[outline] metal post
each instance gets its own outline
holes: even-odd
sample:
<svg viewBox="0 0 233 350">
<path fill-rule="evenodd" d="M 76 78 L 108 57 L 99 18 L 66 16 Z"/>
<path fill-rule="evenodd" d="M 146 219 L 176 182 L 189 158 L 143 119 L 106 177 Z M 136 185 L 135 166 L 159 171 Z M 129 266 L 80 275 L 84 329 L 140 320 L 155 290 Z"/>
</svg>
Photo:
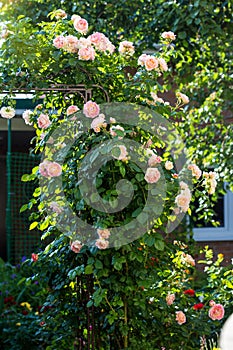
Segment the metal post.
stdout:
<svg viewBox="0 0 233 350">
<path fill-rule="evenodd" d="M 7 152 L 6 164 L 7 170 L 7 196 L 6 217 L 6 230 L 7 250 L 7 260 L 10 261 L 11 255 L 11 234 L 12 226 L 11 205 L 11 119 L 8 119 L 8 131 Z"/>
</svg>

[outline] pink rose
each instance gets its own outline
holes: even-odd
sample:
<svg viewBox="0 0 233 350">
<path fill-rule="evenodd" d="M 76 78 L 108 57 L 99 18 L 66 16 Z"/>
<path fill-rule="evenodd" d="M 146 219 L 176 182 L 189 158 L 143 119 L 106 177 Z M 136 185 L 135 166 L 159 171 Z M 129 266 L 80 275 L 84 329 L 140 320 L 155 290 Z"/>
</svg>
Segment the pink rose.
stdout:
<svg viewBox="0 0 233 350">
<path fill-rule="evenodd" d="M 78 55 L 79 59 L 82 60 L 86 61 L 91 60 L 93 61 L 95 58 L 95 51 L 93 47 L 84 47 L 80 49 L 79 48 Z"/>
<path fill-rule="evenodd" d="M 102 238 L 98 239 L 97 239 L 95 243 L 95 246 L 100 249 L 107 249 L 109 245 L 109 242 L 106 240 Z"/>
<path fill-rule="evenodd" d="M 110 46 L 111 45 L 112 45 L 108 38 L 102 33 L 96 32 L 94 33 L 87 38 L 90 39 L 91 43 L 95 46 L 97 50 L 104 52 L 108 50 Z"/>
<path fill-rule="evenodd" d="M 47 172 L 49 177 L 55 177 L 60 176 L 62 172 L 62 168 L 61 165 L 56 162 L 49 162 L 47 165 Z"/>
<path fill-rule="evenodd" d="M 135 51 L 133 43 L 128 41 L 122 41 L 119 45 L 119 53 L 122 55 L 127 56 L 131 56 L 133 55 Z"/>
<path fill-rule="evenodd" d="M 213 320 L 220 320 L 224 317 L 225 311 L 223 305 L 219 304 L 214 304 L 209 310 L 209 317 Z"/>
<path fill-rule="evenodd" d="M 74 53 L 77 52 L 78 48 L 78 44 L 79 42 L 78 38 L 72 35 L 69 35 L 65 37 L 65 41 L 63 47 L 64 50 L 70 53 Z"/>
<path fill-rule="evenodd" d="M 67 18 L 67 15 L 65 11 L 61 9 L 59 9 L 55 11 L 55 18 L 58 19 L 63 19 Z"/>
<path fill-rule="evenodd" d="M 47 167 L 50 162 L 48 160 L 44 160 L 43 162 L 39 164 L 39 171 L 41 175 L 45 177 L 49 177 Z"/>
<path fill-rule="evenodd" d="M 81 37 L 78 41 L 78 49 L 90 47 L 91 45 L 91 41 L 87 38 Z"/>
<path fill-rule="evenodd" d="M 63 210 L 59 205 L 57 202 L 51 202 L 50 205 L 50 207 L 55 213 L 60 214 L 61 214 Z"/>
<path fill-rule="evenodd" d="M 44 129 L 48 128 L 51 124 L 51 122 L 48 115 L 46 114 L 41 113 L 37 121 L 38 128 L 39 127 L 43 129 Z"/>
<path fill-rule="evenodd" d="M 78 15 L 74 14 L 71 16 L 71 21 L 74 22 L 76 20 L 82 18 Z"/>
<path fill-rule="evenodd" d="M 108 239 L 110 235 L 110 233 L 109 229 L 97 229 L 97 233 L 98 233 L 100 239 Z"/>
<path fill-rule="evenodd" d="M 119 130 L 123 132 L 124 132 L 124 128 L 122 126 L 118 125 L 110 127 L 110 133 L 112 137 L 114 137 L 118 136 L 119 140 L 120 139 L 124 138 L 120 136 L 119 137 L 115 130 Z"/>
<path fill-rule="evenodd" d="M 192 175 L 198 179 L 201 177 L 202 172 L 196 164 L 190 164 L 189 166 L 188 164 L 188 169 L 192 171 Z"/>
<path fill-rule="evenodd" d="M 189 265 L 193 266 L 194 268 L 195 264 L 195 261 L 192 256 L 188 254 L 184 254 L 184 261 Z"/>
<path fill-rule="evenodd" d="M 181 189 L 186 190 L 188 189 L 188 185 L 184 182 L 182 180 L 179 184 Z"/>
<path fill-rule="evenodd" d="M 8 119 L 12 119 L 15 115 L 15 109 L 9 106 L 5 107 L 2 107 L 0 111 L 0 115 L 4 118 Z"/>
<path fill-rule="evenodd" d="M 169 32 L 163 32 L 161 35 L 163 39 L 171 40 L 172 41 L 176 39 L 176 35 L 171 31 L 167 31 Z"/>
<path fill-rule="evenodd" d="M 83 112 L 86 117 L 90 118 L 94 118 L 98 116 L 100 111 L 100 109 L 97 103 L 96 103 L 92 101 L 88 101 L 88 102 L 84 104 Z"/>
<path fill-rule="evenodd" d="M 127 157 L 128 153 L 126 147 L 123 145 L 119 145 L 121 146 L 116 146 L 112 149 L 119 149 L 120 153 L 118 156 L 117 156 L 113 154 L 113 157 L 116 159 L 125 161 L 123 160 L 127 160 Z"/>
<path fill-rule="evenodd" d="M 216 304 L 215 301 L 211 300 L 210 300 L 209 304 L 210 306 L 214 306 Z"/>
<path fill-rule="evenodd" d="M 176 196 L 175 201 L 175 202 L 182 212 L 186 212 L 189 208 L 189 206 L 191 199 L 191 193 L 187 186 L 183 191 L 182 189 L 180 194 Z"/>
<path fill-rule="evenodd" d="M 101 127 L 102 127 L 106 126 L 105 117 L 105 115 L 104 114 L 100 114 L 98 117 L 94 118 L 91 124 L 91 128 L 94 129 L 95 132 L 99 132 Z"/>
<path fill-rule="evenodd" d="M 147 54 L 143 54 L 139 56 L 138 61 L 138 65 L 143 66 L 145 66 L 145 61 L 148 56 Z"/>
<path fill-rule="evenodd" d="M 168 69 L 168 67 L 166 61 L 162 58 L 158 58 L 159 67 L 161 70 L 162 71 L 167 71 Z"/>
<path fill-rule="evenodd" d="M 149 158 L 148 162 L 148 166 L 150 167 L 153 167 L 160 163 L 161 163 L 161 157 L 154 154 L 151 154 L 153 155 Z"/>
<path fill-rule="evenodd" d="M 68 107 L 66 111 L 67 116 L 68 116 L 78 111 L 79 109 L 76 105 L 72 105 Z"/>
<path fill-rule="evenodd" d="M 70 249 L 75 253 L 79 253 L 83 245 L 79 240 L 75 240 L 77 241 L 74 241 L 70 243 Z"/>
<path fill-rule="evenodd" d="M 57 36 L 55 39 L 54 37 L 53 44 L 57 49 L 60 49 L 64 47 L 65 41 L 65 37 L 63 35 L 59 35 L 61 36 Z"/>
<path fill-rule="evenodd" d="M 186 318 L 185 314 L 181 311 L 177 311 L 176 314 L 176 320 L 179 325 L 181 325 L 185 323 L 186 322 Z"/>
<path fill-rule="evenodd" d="M 158 68 L 158 59 L 151 55 L 147 55 L 146 59 L 145 60 L 145 67 L 147 71 L 150 71 L 155 69 Z"/>
<path fill-rule="evenodd" d="M 166 297 L 166 302 L 168 306 L 172 305 L 175 299 L 175 294 L 168 294 Z"/>
<path fill-rule="evenodd" d="M 170 161 L 166 161 L 165 164 L 165 169 L 168 170 L 172 170 L 174 167 L 173 163 Z"/>
<path fill-rule="evenodd" d="M 159 170 L 156 168 L 147 168 L 146 173 L 144 177 L 147 182 L 150 183 L 155 183 L 159 180 L 161 175 L 160 174 Z"/>
<path fill-rule="evenodd" d="M 179 101 L 184 104 L 188 104 L 189 103 L 189 99 L 188 96 L 180 92 L 177 92 L 176 95 Z"/>
<path fill-rule="evenodd" d="M 30 121 L 30 118 L 33 114 L 34 113 L 30 110 L 25 110 L 22 115 L 22 116 L 24 120 L 26 125 L 30 125 L 34 124 Z"/>
<path fill-rule="evenodd" d="M 87 32 L 88 30 L 88 22 L 84 19 L 80 17 L 75 17 L 73 23 L 74 27 L 78 32 L 83 34 Z"/>
</svg>

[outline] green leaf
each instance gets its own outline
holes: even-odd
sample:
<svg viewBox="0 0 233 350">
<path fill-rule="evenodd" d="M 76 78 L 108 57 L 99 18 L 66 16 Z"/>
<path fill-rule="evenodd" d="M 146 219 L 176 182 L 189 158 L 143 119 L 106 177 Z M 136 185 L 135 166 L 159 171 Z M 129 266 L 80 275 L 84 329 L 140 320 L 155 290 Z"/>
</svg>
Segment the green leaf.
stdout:
<svg viewBox="0 0 233 350">
<path fill-rule="evenodd" d="M 38 226 L 38 222 L 34 222 L 30 225 L 29 230 L 32 230 Z"/>
<path fill-rule="evenodd" d="M 158 250 L 163 251 L 164 249 L 164 247 L 165 245 L 163 240 L 156 240 L 154 244 L 155 248 Z"/>
<path fill-rule="evenodd" d="M 103 265 L 101 261 L 97 259 L 95 263 L 96 270 L 97 269 L 102 269 L 103 267 Z"/>
<path fill-rule="evenodd" d="M 21 213 L 27 210 L 28 208 L 28 204 L 24 204 L 20 209 L 20 213 Z"/>
<path fill-rule="evenodd" d="M 92 274 L 93 272 L 93 266 L 91 265 L 87 265 L 85 268 L 84 272 L 86 273 L 84 274 Z"/>
<path fill-rule="evenodd" d="M 120 172 L 123 177 L 125 176 L 126 172 L 125 167 L 122 165 L 120 165 Z"/>
</svg>

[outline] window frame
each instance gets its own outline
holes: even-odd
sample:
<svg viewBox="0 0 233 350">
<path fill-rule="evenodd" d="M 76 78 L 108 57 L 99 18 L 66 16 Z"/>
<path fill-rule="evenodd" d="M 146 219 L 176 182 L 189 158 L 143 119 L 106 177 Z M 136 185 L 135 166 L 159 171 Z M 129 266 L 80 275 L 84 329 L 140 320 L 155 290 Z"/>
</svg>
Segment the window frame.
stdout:
<svg viewBox="0 0 233 350">
<path fill-rule="evenodd" d="M 219 227 L 197 228 L 193 228 L 193 236 L 194 240 L 198 242 L 207 241 L 233 241 L 233 193 L 229 189 L 224 196 L 224 225 L 223 227 Z"/>
</svg>

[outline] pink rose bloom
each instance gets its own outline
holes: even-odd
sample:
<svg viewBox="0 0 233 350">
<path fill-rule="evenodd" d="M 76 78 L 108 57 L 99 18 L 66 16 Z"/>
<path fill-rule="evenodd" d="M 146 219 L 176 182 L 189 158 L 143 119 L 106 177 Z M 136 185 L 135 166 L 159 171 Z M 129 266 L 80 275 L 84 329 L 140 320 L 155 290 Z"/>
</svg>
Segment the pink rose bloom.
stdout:
<svg viewBox="0 0 233 350">
<path fill-rule="evenodd" d="M 41 104 L 37 104 L 39 105 L 36 105 L 35 109 L 39 109 L 39 110 L 43 108 L 43 105 Z"/>
<path fill-rule="evenodd" d="M 214 179 L 210 179 L 209 183 L 208 194 L 214 194 L 216 189 L 217 183 L 218 182 Z"/>
<path fill-rule="evenodd" d="M 184 261 L 188 264 L 194 267 L 195 265 L 195 261 L 192 256 L 188 254 L 184 254 Z"/>
<path fill-rule="evenodd" d="M 111 55 L 115 50 L 116 49 L 114 45 L 109 41 L 108 44 L 107 50 Z"/>
<path fill-rule="evenodd" d="M 45 177 L 49 177 L 47 167 L 50 162 L 48 160 L 44 160 L 43 162 L 39 164 L 39 171 L 41 175 Z"/>
<path fill-rule="evenodd" d="M 111 124 L 112 122 L 112 124 L 116 123 L 116 119 L 112 117 L 111 116 L 109 120 Z"/>
<path fill-rule="evenodd" d="M 97 239 L 95 243 L 95 246 L 98 248 L 103 250 L 108 248 L 109 244 L 109 242 L 107 240 L 100 238 L 101 239 Z"/>
<path fill-rule="evenodd" d="M 80 17 L 76 17 L 73 22 L 74 27 L 78 32 L 83 34 L 87 32 L 88 30 L 88 22 L 84 19 Z"/>
<path fill-rule="evenodd" d="M 78 55 L 79 59 L 82 60 L 86 61 L 91 60 L 93 61 L 95 58 L 95 51 L 93 47 L 84 47 L 80 49 L 79 48 Z"/>
<path fill-rule="evenodd" d="M 4 118 L 8 119 L 12 119 L 15 115 L 15 109 L 9 106 L 5 107 L 2 107 L 0 111 L 0 115 Z"/>
<path fill-rule="evenodd" d="M 55 11 L 55 18 L 58 19 L 63 19 L 67 18 L 67 15 L 65 11 L 61 9 L 59 9 Z"/>
<path fill-rule="evenodd" d="M 155 69 L 158 68 L 159 62 L 158 64 L 158 59 L 151 55 L 147 55 L 147 56 L 145 60 L 145 67 L 147 71 L 150 71 Z"/>
<path fill-rule="evenodd" d="M 115 48 L 114 46 L 104 34 L 99 32 L 96 32 L 94 33 L 88 37 L 88 38 L 95 47 L 98 50 L 104 52 L 108 51 L 111 53 L 113 52 Z"/>
<path fill-rule="evenodd" d="M 153 167 L 160 163 L 161 163 L 161 157 L 154 154 L 151 154 L 153 155 L 149 158 L 148 162 L 148 166 L 150 167 Z"/>
<path fill-rule="evenodd" d="M 104 114 L 100 114 L 98 117 L 94 118 L 91 124 L 91 128 L 94 129 L 95 132 L 99 132 L 101 127 L 106 126 L 105 117 L 105 115 Z"/>
<path fill-rule="evenodd" d="M 68 107 L 66 111 L 67 116 L 68 116 L 80 110 L 79 109 L 76 105 L 72 105 Z"/>
<path fill-rule="evenodd" d="M 189 166 L 188 164 L 188 169 L 192 171 L 192 175 L 198 179 L 201 177 L 202 173 L 202 172 L 196 164 L 190 164 Z"/>
<path fill-rule="evenodd" d="M 51 122 L 48 115 L 46 114 L 41 113 L 37 121 L 38 128 L 39 127 L 43 129 L 44 129 L 48 128 L 51 124 Z"/>
<path fill-rule="evenodd" d="M 79 253 L 83 245 L 79 240 L 75 240 L 77 241 L 74 241 L 70 243 L 70 249 L 75 253 Z"/>
<path fill-rule="evenodd" d="M 161 35 L 163 39 L 171 40 L 172 41 L 176 39 L 176 35 L 171 31 L 167 31 L 169 32 L 163 32 Z"/>
<path fill-rule="evenodd" d="M 57 202 L 51 202 L 49 206 L 50 206 L 50 207 L 55 213 L 60 214 L 61 214 L 63 210 L 59 205 Z"/>
<path fill-rule="evenodd" d="M 87 38 L 81 37 L 78 41 L 78 49 L 86 48 L 91 46 L 91 41 Z"/>
<path fill-rule="evenodd" d="M 214 306 L 216 304 L 215 301 L 211 300 L 210 300 L 209 304 L 210 306 Z"/>
<path fill-rule="evenodd" d="M 139 56 L 138 61 L 138 65 L 143 66 L 145 66 L 145 61 L 148 55 L 147 54 L 143 54 Z"/>
<path fill-rule="evenodd" d="M 54 37 L 53 44 L 57 49 L 60 49 L 64 47 L 65 43 L 65 37 L 63 35 L 59 35 L 61 36 L 57 36 L 55 39 Z"/>
<path fill-rule="evenodd" d="M 162 58 L 158 58 L 159 67 L 161 70 L 162 71 L 167 71 L 168 69 L 168 67 L 166 61 Z"/>
<path fill-rule="evenodd" d="M 124 132 L 124 128 L 122 126 L 118 125 L 110 127 L 110 133 L 112 137 L 114 137 L 118 136 L 120 140 L 121 139 L 124 137 L 122 137 L 117 135 L 116 131 L 114 130 L 119 130 L 123 132 Z"/>
<path fill-rule="evenodd" d="M 186 212 L 189 208 L 189 206 L 191 199 L 191 193 L 188 187 L 183 190 L 182 190 L 180 194 L 176 196 L 175 201 L 175 202 L 182 212 Z"/>
<path fill-rule="evenodd" d="M 110 230 L 108 229 L 97 229 L 97 233 L 98 233 L 100 239 L 108 239 L 110 236 Z"/>
<path fill-rule="evenodd" d="M 82 19 L 81 18 L 79 15 L 73 14 L 71 18 L 71 22 L 72 20 L 73 22 L 78 19 Z"/>
<path fill-rule="evenodd" d="M 166 161 L 165 164 L 165 169 L 168 170 L 172 170 L 174 167 L 173 163 L 170 161 Z"/>
<path fill-rule="evenodd" d="M 184 182 L 182 180 L 179 184 L 181 189 L 183 190 L 187 190 L 188 189 L 188 185 Z"/>
<path fill-rule="evenodd" d="M 117 156 L 113 154 L 113 157 L 116 159 L 125 161 L 126 160 L 127 160 L 128 153 L 126 147 L 123 145 L 119 145 L 121 146 L 116 146 L 112 149 L 114 149 L 118 148 L 120 151 L 120 152 L 119 156 Z"/>
<path fill-rule="evenodd" d="M 220 320 L 224 317 L 225 311 L 223 305 L 219 304 L 216 304 L 214 305 L 210 308 L 209 313 L 208 312 L 210 318 L 213 320 Z"/>
<path fill-rule="evenodd" d="M 172 305 L 175 299 L 175 294 L 168 294 L 166 297 L 166 302 L 168 306 Z"/>
<path fill-rule="evenodd" d="M 72 35 L 69 35 L 65 37 L 65 39 L 63 47 L 64 50 L 70 53 L 76 53 L 78 49 L 78 45 L 79 41 L 78 38 Z"/>
<path fill-rule="evenodd" d="M 189 99 L 188 96 L 180 92 L 177 92 L 176 95 L 179 101 L 183 103 L 183 104 L 187 104 L 189 103 Z"/>
<path fill-rule="evenodd" d="M 62 169 L 61 165 L 56 162 L 50 162 L 47 164 L 47 168 L 48 176 L 51 177 L 55 177 L 60 176 L 62 172 Z"/>
<path fill-rule="evenodd" d="M 90 118 L 94 118 L 98 116 L 100 111 L 100 109 L 97 103 L 96 103 L 92 101 L 88 101 L 88 102 L 84 104 L 83 112 L 86 117 Z"/>
<path fill-rule="evenodd" d="M 176 320 L 179 325 L 181 325 L 185 323 L 186 322 L 186 318 L 185 314 L 181 311 L 177 311 L 176 314 Z"/>
<path fill-rule="evenodd" d="M 146 173 L 144 177 L 144 178 L 147 182 L 148 183 L 155 183 L 159 180 L 161 175 L 160 174 L 159 170 L 156 168 L 147 168 Z"/>
<path fill-rule="evenodd" d="M 30 110 L 25 110 L 22 115 L 22 116 L 24 120 L 26 125 L 31 125 L 33 124 L 30 120 L 31 115 L 33 115 L 33 112 Z"/>
<path fill-rule="evenodd" d="M 154 101 L 154 102 L 165 103 L 163 99 L 157 96 L 159 95 L 155 94 L 157 93 L 151 92 L 151 95 Z"/>
<path fill-rule="evenodd" d="M 132 56 L 134 54 L 135 50 L 133 43 L 128 41 L 122 41 L 119 45 L 119 52 L 121 55 L 128 56 Z"/>
</svg>

